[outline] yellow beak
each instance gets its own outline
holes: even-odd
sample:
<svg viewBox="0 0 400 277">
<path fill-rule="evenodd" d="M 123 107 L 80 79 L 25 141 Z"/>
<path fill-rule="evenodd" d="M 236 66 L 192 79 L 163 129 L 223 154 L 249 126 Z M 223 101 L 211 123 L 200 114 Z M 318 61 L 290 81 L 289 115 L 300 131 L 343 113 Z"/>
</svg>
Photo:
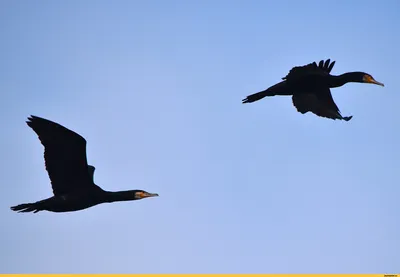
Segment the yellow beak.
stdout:
<svg viewBox="0 0 400 277">
<path fill-rule="evenodd" d="M 364 79 L 366 83 L 376 84 L 377 85 L 384 86 L 384 84 L 377 81 L 373 78 L 370 76 L 366 76 Z"/>
</svg>

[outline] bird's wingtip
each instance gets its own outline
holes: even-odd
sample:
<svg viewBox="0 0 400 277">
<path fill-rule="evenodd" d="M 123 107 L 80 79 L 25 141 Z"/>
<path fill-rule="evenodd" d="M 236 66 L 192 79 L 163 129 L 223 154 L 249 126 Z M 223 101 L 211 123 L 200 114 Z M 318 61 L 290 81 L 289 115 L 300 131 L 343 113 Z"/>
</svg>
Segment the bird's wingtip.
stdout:
<svg viewBox="0 0 400 277">
<path fill-rule="evenodd" d="M 31 123 L 32 125 L 35 121 L 39 121 L 44 119 L 38 116 L 32 115 L 31 115 L 27 117 L 27 121 L 25 122 L 29 125 L 27 126 L 31 126 Z"/>
<path fill-rule="evenodd" d="M 34 119 L 38 117 L 35 117 L 37 116 L 31 115 L 27 117 L 27 123 L 29 121 L 30 122 L 34 120 Z"/>
</svg>

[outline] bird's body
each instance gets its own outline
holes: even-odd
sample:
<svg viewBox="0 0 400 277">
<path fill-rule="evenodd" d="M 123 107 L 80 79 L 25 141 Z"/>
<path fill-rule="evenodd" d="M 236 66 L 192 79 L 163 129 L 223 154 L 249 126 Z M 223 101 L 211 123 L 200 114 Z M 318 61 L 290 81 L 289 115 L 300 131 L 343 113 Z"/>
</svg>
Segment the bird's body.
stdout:
<svg viewBox="0 0 400 277">
<path fill-rule="evenodd" d="M 136 200 L 148 197 L 158 196 L 158 194 L 154 194 L 139 190 L 133 190 L 113 192 L 105 191 L 94 183 L 94 175 L 95 167 L 87 164 L 86 151 L 86 140 L 78 134 L 54 122 L 32 115 L 27 123 L 36 133 L 45 149 L 44 153 L 45 165 L 51 181 L 54 196 L 43 200 L 32 203 L 21 204 L 10 208 L 19 212 L 36 212 L 44 210 L 55 212 L 68 212 L 82 210 L 103 203 L 109 203 L 119 201 L 127 201 Z"/>
<path fill-rule="evenodd" d="M 292 68 L 288 74 L 284 77 L 282 81 L 277 84 L 257 93 L 248 96 L 241 101 L 244 103 L 251 103 L 259 100 L 267 96 L 285 95 L 292 96 L 292 102 L 298 112 L 303 113 L 311 112 L 319 116 L 332 119 L 350 120 L 352 116 L 346 117 L 342 117 L 339 110 L 332 97 L 330 89 L 342 86 L 347 83 L 351 82 L 379 84 L 377 85 L 384 85 L 374 80 L 371 75 L 361 72 L 351 72 L 338 75 L 331 75 L 330 73 L 336 61 L 330 63 L 330 59 L 324 61 L 320 61 L 318 65 L 314 62 L 303 66 L 299 66 Z"/>
<path fill-rule="evenodd" d="M 21 207 L 13 210 L 19 210 L 29 208 L 25 211 L 32 211 L 36 212 L 41 210 L 45 210 L 53 212 L 66 212 L 82 210 L 105 202 L 103 199 L 103 194 L 98 191 L 94 190 L 92 191 L 80 191 L 76 193 L 71 193 L 63 195 L 55 196 L 33 203 L 18 205 Z"/>
</svg>

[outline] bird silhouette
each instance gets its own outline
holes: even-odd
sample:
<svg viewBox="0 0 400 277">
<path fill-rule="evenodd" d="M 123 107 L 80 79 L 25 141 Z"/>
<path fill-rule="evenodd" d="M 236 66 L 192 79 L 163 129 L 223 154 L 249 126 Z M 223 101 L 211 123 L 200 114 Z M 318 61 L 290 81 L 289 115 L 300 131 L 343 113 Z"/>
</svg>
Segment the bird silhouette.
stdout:
<svg viewBox="0 0 400 277">
<path fill-rule="evenodd" d="M 68 212 L 82 210 L 103 203 L 108 203 L 120 201 L 129 201 L 158 196 L 156 193 L 151 193 L 141 190 L 116 191 L 116 192 L 105 191 L 94 183 L 94 177 L 95 167 L 87 164 L 86 147 L 86 140 L 78 134 L 64 127 L 59 124 L 46 119 L 35 116 L 31 116 L 26 123 L 38 136 L 40 141 L 44 147 L 44 153 L 45 167 L 48 173 L 53 191 L 54 196 L 37 202 L 22 204 L 11 207 L 11 210 L 19 212 L 32 212 L 36 213 L 40 211 L 61 212 Z"/>
<path fill-rule="evenodd" d="M 278 83 L 265 90 L 252 94 L 241 100 L 243 104 L 257 101 L 267 96 L 288 95 L 292 95 L 292 102 L 297 111 L 303 114 L 311 112 L 318 116 L 337 120 L 335 119 L 349 121 L 353 116 L 342 116 L 338 107 L 332 97 L 330 89 L 339 87 L 350 82 L 375 84 L 382 86 L 385 85 L 377 81 L 369 74 L 362 72 L 349 72 L 339 75 L 331 75 L 330 73 L 336 61 L 331 62 L 330 59 L 325 61 L 321 60 L 318 65 L 314 62 L 306 65 L 293 67 L 285 77 Z"/>
</svg>

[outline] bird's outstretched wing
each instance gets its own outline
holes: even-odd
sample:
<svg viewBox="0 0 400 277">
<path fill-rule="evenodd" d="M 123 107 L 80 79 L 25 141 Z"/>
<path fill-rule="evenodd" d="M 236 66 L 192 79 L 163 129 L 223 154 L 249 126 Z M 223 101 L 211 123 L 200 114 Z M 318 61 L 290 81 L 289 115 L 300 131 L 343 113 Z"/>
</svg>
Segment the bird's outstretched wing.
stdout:
<svg viewBox="0 0 400 277">
<path fill-rule="evenodd" d="M 307 75 L 314 74 L 329 74 L 331 71 L 335 63 L 335 61 L 334 60 L 331 64 L 330 59 L 328 59 L 324 62 L 322 59 L 318 64 L 315 62 L 302 66 L 297 66 L 292 68 L 286 76 L 282 78 L 282 80 L 286 80 L 293 81 L 300 79 Z"/>
<path fill-rule="evenodd" d="M 308 112 L 312 112 L 318 116 L 328 118 L 335 120 L 337 119 L 342 120 L 349 121 L 353 116 L 349 116 L 343 117 L 341 114 L 339 109 L 333 99 L 329 88 L 326 89 L 318 93 L 302 94 L 292 95 L 292 101 L 298 112 L 304 114 Z"/>
<path fill-rule="evenodd" d="M 44 147 L 44 152 L 45 166 L 51 181 L 54 195 L 62 195 L 77 190 L 82 189 L 86 186 L 94 185 L 92 181 L 94 170 L 89 170 L 86 154 L 86 140 L 78 134 L 52 121 L 34 116 L 28 117 L 27 125 L 33 129 Z"/>
</svg>

